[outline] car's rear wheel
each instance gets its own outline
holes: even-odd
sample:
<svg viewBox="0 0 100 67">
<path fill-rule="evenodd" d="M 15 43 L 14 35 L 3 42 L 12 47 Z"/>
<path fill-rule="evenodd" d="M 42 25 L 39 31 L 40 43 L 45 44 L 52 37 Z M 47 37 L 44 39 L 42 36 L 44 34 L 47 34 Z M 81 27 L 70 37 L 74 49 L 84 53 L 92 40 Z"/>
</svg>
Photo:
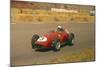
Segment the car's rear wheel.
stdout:
<svg viewBox="0 0 100 67">
<path fill-rule="evenodd" d="M 54 51 L 59 51 L 61 46 L 61 44 L 59 40 L 60 39 L 55 39 L 52 44 L 53 46 Z"/>
<path fill-rule="evenodd" d="M 67 42 L 69 46 L 73 46 L 74 44 L 74 40 L 75 36 L 74 33 L 69 33 L 69 38 Z"/>
<path fill-rule="evenodd" d="M 39 37 L 40 36 L 36 34 L 32 36 L 31 44 L 32 46 L 32 50 L 35 46 L 35 43 L 38 39 Z"/>
</svg>

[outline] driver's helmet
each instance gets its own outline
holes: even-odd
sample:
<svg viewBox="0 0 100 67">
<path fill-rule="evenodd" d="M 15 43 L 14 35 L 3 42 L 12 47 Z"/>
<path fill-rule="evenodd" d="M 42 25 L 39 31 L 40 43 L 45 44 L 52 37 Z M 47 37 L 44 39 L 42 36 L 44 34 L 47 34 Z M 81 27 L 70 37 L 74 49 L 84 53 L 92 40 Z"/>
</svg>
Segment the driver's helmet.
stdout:
<svg viewBox="0 0 100 67">
<path fill-rule="evenodd" d="M 64 31 L 63 27 L 59 25 L 57 28 L 57 31 Z"/>
<path fill-rule="evenodd" d="M 58 26 L 59 29 L 62 29 L 62 26 Z"/>
</svg>

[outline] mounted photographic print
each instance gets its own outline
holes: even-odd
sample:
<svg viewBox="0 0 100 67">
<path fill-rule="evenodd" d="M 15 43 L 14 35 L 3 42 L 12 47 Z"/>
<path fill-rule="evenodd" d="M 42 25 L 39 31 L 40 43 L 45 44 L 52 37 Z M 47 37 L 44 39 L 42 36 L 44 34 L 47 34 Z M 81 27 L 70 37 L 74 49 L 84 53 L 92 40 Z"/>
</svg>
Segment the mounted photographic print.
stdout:
<svg viewBox="0 0 100 67">
<path fill-rule="evenodd" d="M 11 23 L 11 55 L 11 66 L 20 66 L 31 65 L 50 64 L 68 63 L 83 62 L 95 61 L 95 6 L 93 5 L 84 5 L 72 4 L 54 3 L 41 2 L 25 1 L 13 1 L 15 0 L 11 1 Z"/>
</svg>

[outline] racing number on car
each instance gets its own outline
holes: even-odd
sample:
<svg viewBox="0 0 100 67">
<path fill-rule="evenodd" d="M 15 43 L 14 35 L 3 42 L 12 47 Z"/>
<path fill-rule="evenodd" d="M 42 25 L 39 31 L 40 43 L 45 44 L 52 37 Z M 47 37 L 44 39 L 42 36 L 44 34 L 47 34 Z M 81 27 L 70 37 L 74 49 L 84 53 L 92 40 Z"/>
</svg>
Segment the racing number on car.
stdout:
<svg viewBox="0 0 100 67">
<path fill-rule="evenodd" d="M 41 37 L 40 36 L 40 40 L 43 40 L 45 38 Z"/>
</svg>

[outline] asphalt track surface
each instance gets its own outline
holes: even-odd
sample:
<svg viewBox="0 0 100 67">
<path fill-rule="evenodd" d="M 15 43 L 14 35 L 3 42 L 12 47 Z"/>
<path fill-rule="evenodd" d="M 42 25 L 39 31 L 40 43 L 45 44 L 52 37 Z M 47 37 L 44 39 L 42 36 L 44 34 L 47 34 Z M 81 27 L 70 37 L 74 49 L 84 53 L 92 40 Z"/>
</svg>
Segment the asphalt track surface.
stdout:
<svg viewBox="0 0 100 67">
<path fill-rule="evenodd" d="M 34 61 L 35 62 L 38 62 L 39 64 L 43 63 L 44 65 L 47 61 L 51 61 L 49 60 L 53 59 L 59 55 L 60 55 L 76 52 L 86 48 L 93 48 L 96 46 L 94 45 L 95 41 L 94 38 L 95 40 L 94 34 L 95 30 L 94 26 L 95 27 L 94 23 L 55 23 L 39 24 L 17 24 L 13 23 L 15 24 L 11 24 L 11 65 L 32 65 Z M 66 47 L 61 48 L 61 50 L 57 52 L 52 51 L 54 50 L 40 51 L 36 51 L 32 50 L 31 45 L 31 39 L 33 34 L 36 33 L 40 35 L 47 33 L 51 30 L 52 30 L 56 29 L 58 25 L 62 25 L 63 27 L 68 29 L 70 32 L 74 32 L 75 36 L 74 46 L 70 47 L 68 46 L 64 46 Z"/>
</svg>

